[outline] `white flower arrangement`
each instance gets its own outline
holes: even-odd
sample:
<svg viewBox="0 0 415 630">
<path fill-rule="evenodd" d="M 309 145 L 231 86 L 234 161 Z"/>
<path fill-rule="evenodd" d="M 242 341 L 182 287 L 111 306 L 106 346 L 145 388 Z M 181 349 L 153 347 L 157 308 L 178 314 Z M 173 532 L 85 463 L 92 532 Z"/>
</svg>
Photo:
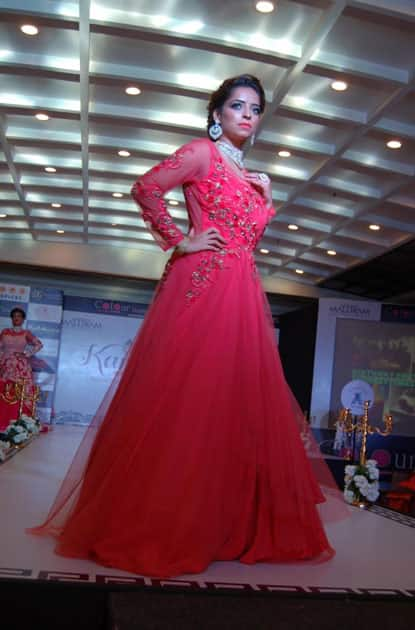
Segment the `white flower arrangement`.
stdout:
<svg viewBox="0 0 415 630">
<path fill-rule="evenodd" d="M 347 503 L 351 504 L 356 503 L 375 502 L 379 496 L 379 470 L 376 460 L 368 459 L 365 465 L 360 464 L 356 465 L 347 465 L 345 468 L 345 480 L 344 497 Z"/>
<path fill-rule="evenodd" d="M 20 419 L 11 422 L 7 428 L 2 432 L 0 434 L 0 461 L 5 461 L 8 453 L 13 446 L 18 446 L 29 440 L 34 435 L 38 434 L 40 430 L 40 426 L 38 421 L 23 414 Z"/>
</svg>

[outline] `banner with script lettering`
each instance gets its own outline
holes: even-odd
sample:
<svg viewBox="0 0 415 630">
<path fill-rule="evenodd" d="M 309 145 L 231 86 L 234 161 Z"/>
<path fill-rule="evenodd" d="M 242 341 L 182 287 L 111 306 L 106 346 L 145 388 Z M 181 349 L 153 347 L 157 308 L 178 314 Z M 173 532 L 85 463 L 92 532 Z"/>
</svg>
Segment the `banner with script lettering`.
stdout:
<svg viewBox="0 0 415 630">
<path fill-rule="evenodd" d="M 66 296 L 64 300 L 64 309 L 57 386 L 55 400 L 55 422 L 60 423 L 67 423 L 84 425 L 88 424 L 94 415 L 117 370 L 122 364 L 125 355 L 142 323 L 148 305 L 114 300 Z"/>
</svg>

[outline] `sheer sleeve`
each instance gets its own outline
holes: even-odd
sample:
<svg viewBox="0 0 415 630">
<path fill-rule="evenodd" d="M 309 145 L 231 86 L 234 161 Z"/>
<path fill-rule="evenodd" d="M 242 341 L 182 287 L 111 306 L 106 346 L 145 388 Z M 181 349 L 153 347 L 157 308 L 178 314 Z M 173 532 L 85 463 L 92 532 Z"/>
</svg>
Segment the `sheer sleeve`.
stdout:
<svg viewBox="0 0 415 630">
<path fill-rule="evenodd" d="M 176 245 L 185 237 L 175 224 L 167 209 L 163 196 L 167 192 L 177 186 L 190 184 L 204 177 L 208 171 L 211 155 L 209 145 L 209 140 L 195 140 L 180 148 L 172 155 L 154 167 L 137 180 L 133 186 L 131 192 L 132 196 L 140 208 L 142 217 L 153 236 L 164 251 Z"/>
<path fill-rule="evenodd" d="M 31 356 L 35 354 L 41 350 L 43 346 L 43 345 L 39 338 L 38 338 L 29 331 L 27 331 L 26 335 L 26 339 L 28 347 L 26 348 L 24 352 L 27 356 Z"/>
<path fill-rule="evenodd" d="M 268 216 L 267 224 L 269 224 L 276 215 L 276 209 L 272 206 L 270 206 L 267 208 Z"/>
</svg>

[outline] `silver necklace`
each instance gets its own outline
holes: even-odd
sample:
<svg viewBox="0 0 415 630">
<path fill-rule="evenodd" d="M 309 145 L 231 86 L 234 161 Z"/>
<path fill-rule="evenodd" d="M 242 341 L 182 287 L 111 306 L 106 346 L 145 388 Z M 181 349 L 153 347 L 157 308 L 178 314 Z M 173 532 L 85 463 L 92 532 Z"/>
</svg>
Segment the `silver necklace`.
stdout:
<svg viewBox="0 0 415 630">
<path fill-rule="evenodd" d="M 226 142 L 219 141 L 215 144 L 217 144 L 222 152 L 235 162 L 235 163 L 241 170 L 244 169 L 244 164 L 243 151 L 236 148 Z"/>
</svg>

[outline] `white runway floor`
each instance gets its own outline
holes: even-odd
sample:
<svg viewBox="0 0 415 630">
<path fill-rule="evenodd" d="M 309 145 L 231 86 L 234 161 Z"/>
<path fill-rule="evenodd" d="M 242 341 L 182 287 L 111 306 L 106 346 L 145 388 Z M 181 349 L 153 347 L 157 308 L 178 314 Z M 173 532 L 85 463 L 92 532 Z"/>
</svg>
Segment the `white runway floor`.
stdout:
<svg viewBox="0 0 415 630">
<path fill-rule="evenodd" d="M 21 452 L 0 467 L 0 578 L 61 580 L 78 582 L 159 585 L 167 586 L 174 585 L 205 589 L 231 588 L 278 591 L 353 593 L 359 595 L 402 595 L 415 598 L 415 519 L 397 517 L 398 521 L 384 517 L 388 512 L 380 509 L 378 513 L 353 508 L 351 517 L 345 521 L 331 525 L 327 530 L 330 539 L 337 552 L 335 558 L 323 564 L 302 563 L 296 564 L 260 564 L 248 566 L 235 562 L 215 562 L 204 573 L 167 580 L 155 580 L 100 566 L 88 561 L 62 558 L 53 553 L 54 541 L 50 539 L 26 535 L 23 530 L 42 521 L 54 497 L 63 476 L 82 435 L 82 430 L 77 427 L 55 427 L 52 432 L 39 436 Z"/>
</svg>

